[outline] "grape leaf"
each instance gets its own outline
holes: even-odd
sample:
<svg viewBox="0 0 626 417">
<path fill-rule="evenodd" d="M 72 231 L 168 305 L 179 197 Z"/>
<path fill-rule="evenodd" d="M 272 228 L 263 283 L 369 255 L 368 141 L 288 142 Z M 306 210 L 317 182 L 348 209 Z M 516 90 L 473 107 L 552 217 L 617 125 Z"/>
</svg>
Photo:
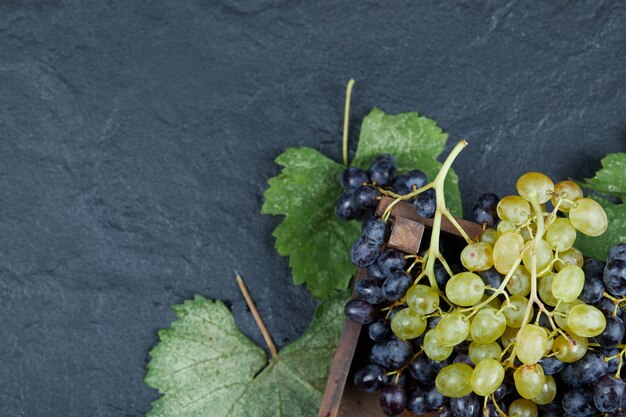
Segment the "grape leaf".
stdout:
<svg viewBox="0 0 626 417">
<path fill-rule="evenodd" d="M 335 203 L 342 191 L 339 182 L 339 177 L 344 167 L 311 148 L 289 148 L 277 158 L 276 162 L 284 167 L 279 175 L 269 180 L 269 188 L 264 192 L 265 202 L 261 210 L 263 214 L 285 215 L 284 221 L 274 230 L 273 235 L 276 239 L 276 248 L 282 256 L 289 256 L 289 262 L 295 284 L 305 284 L 314 297 L 321 298 L 336 289 L 346 289 L 355 270 L 348 256 L 351 245 L 359 236 L 359 226 L 356 221 L 346 222 L 339 220 L 334 213 Z"/>
<path fill-rule="evenodd" d="M 355 269 L 349 259 L 350 247 L 359 235 L 358 222 L 345 222 L 337 219 L 334 213 L 335 203 L 342 190 L 339 184 L 339 177 L 344 167 L 311 148 L 290 148 L 275 160 L 278 164 L 284 167 L 279 175 L 269 180 L 269 188 L 264 192 L 265 202 L 261 210 L 263 214 L 284 215 L 284 220 L 273 232 L 278 252 L 284 256 L 289 256 L 289 262 L 295 284 L 305 284 L 315 297 L 320 298 L 334 290 L 346 288 Z M 375 108 L 363 121 L 360 139 L 353 165 L 366 169 L 375 155 L 385 152 L 393 154 L 398 161 L 400 173 L 420 168 L 433 180 L 441 164 L 435 159 L 443 151 L 447 136 L 432 120 L 410 113 L 395 115 L 387 115 Z M 462 211 L 457 175 L 450 171 L 446 185 L 446 202 L 453 213 L 458 214 Z"/>
<path fill-rule="evenodd" d="M 609 222 L 607 231 L 603 234 L 594 238 L 579 234 L 575 245 L 584 255 L 604 260 L 608 253 L 609 248 L 615 244 L 626 241 L 626 205 L 622 203 L 617 204 L 604 197 L 613 197 L 622 201 L 626 196 L 626 179 L 624 175 L 626 171 L 626 153 L 608 154 L 602 161 L 602 169 L 596 173 L 595 177 L 580 183 L 582 187 L 596 191 L 599 194 L 590 196 L 605 208 Z"/>
<path fill-rule="evenodd" d="M 348 294 L 342 293 L 326 299 L 318 308 L 310 324 L 301 337 L 281 350 L 277 356 L 268 362 L 264 351 L 243 335 L 238 329 L 230 312 L 222 302 L 208 300 L 200 296 L 172 308 L 178 318 L 170 328 L 159 331 L 160 342 L 150 351 L 151 359 L 145 381 L 149 385 L 159 390 L 162 396 L 152 404 L 148 417 L 296 417 L 316 416 L 330 365 L 335 351 L 344 318 L 342 312 Z"/>
<path fill-rule="evenodd" d="M 362 124 L 358 147 L 352 164 L 366 169 L 377 154 L 388 153 L 396 158 L 399 172 L 406 172 L 413 169 L 419 169 L 426 173 L 430 181 L 434 179 L 442 164 L 436 160 L 444 149 L 448 135 L 439 128 L 434 120 L 423 117 L 414 112 L 391 115 L 386 114 L 375 107 L 364 119 Z M 458 216 L 462 215 L 461 195 L 458 186 L 458 176 L 451 170 L 447 176 L 444 189 L 447 206 L 453 214 Z"/>
</svg>

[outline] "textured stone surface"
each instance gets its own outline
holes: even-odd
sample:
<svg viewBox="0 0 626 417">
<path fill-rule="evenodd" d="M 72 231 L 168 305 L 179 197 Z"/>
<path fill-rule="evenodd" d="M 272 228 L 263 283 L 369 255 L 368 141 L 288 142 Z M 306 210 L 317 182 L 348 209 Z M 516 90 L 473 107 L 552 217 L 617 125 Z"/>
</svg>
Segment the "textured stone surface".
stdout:
<svg viewBox="0 0 626 417">
<path fill-rule="evenodd" d="M 389 112 L 416 110 L 439 121 L 454 140 L 466 136 L 472 144 L 456 164 L 467 209 L 482 191 L 511 192 L 517 175 L 528 169 L 542 170 L 556 178 L 591 176 L 604 153 L 626 150 L 625 6 L 620 1 L 520 3 L 516 2 L 406 1 L 389 8 L 376 1 L 320 2 L 273 0 L 197 0 L 185 2 L 47 0 L 0 2 L 0 317 L 0 414 L 7 416 L 140 416 L 157 394 L 142 384 L 148 350 L 156 341 L 156 331 L 174 319 L 167 307 L 197 294 L 229 300 L 244 331 L 258 341 L 262 340 L 242 302 L 232 276 L 235 267 L 244 275 L 277 342 L 281 345 L 295 338 L 307 322 L 315 305 L 304 290 L 291 285 L 286 260 L 274 252 L 271 231 L 278 221 L 258 214 L 266 181 L 278 171 L 272 160 L 287 146 L 309 145 L 338 159 L 345 80 L 355 76 L 354 119 L 356 125 L 373 105 Z"/>
</svg>

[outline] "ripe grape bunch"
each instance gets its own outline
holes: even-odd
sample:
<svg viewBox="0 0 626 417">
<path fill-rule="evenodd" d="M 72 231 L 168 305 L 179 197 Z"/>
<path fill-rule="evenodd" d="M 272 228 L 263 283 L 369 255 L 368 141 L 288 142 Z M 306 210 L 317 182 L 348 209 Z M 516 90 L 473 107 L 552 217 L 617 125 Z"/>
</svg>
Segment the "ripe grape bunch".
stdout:
<svg viewBox="0 0 626 417">
<path fill-rule="evenodd" d="M 419 211 L 423 203 L 414 203 L 419 214 L 434 218 L 429 241 L 418 254 L 406 254 L 385 246 L 393 221 L 390 204 L 380 217 L 366 217 L 362 227 L 362 234 L 352 248 L 351 259 L 356 266 L 367 270 L 367 276 L 356 283 L 357 297 L 346 304 L 345 313 L 350 320 L 366 325 L 372 344 L 367 365 L 354 374 L 354 383 L 369 392 L 379 392 L 383 411 L 392 417 L 407 409 L 418 416 L 431 412 L 440 417 L 515 416 L 519 417 L 558 416 L 589 417 L 602 414 L 621 417 L 626 407 L 626 384 L 619 378 L 625 352 L 623 310 L 626 299 L 626 243 L 613 246 L 606 262 L 584 257 L 574 246 L 577 233 L 598 237 L 608 228 L 607 214 L 593 199 L 587 198 L 577 184 L 568 180 L 555 183 L 544 174 L 532 172 L 522 175 L 516 183 L 517 193 L 500 199 L 493 194 L 482 195 L 474 208 L 474 219 L 483 225 L 483 232 L 472 240 L 445 207 L 444 178 L 466 142 L 462 141 L 455 147 L 432 182 L 407 183 L 408 176 L 397 176 L 393 158 L 385 154 L 375 159 L 368 173 L 349 168 L 341 179 L 346 191 L 337 202 L 337 215 L 345 219 L 373 215 L 374 202 L 359 198 L 359 188 L 369 187 L 375 201 L 383 194 L 396 198 L 394 202 L 428 200 L 435 207 L 429 214 Z M 441 234 L 441 218 L 447 218 L 458 230 L 465 241 L 455 248 L 454 241 Z"/>
</svg>

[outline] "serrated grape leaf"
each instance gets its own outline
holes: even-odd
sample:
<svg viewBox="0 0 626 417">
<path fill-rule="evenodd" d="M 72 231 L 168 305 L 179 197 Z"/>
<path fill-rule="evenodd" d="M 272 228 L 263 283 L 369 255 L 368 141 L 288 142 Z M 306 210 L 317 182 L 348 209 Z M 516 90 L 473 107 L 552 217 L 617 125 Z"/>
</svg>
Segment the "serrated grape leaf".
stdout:
<svg viewBox="0 0 626 417">
<path fill-rule="evenodd" d="M 361 128 L 359 142 L 353 165 L 367 169 L 376 155 L 387 152 L 396 158 L 398 165 L 398 171 L 403 173 L 415 169 L 422 170 L 432 182 L 442 165 L 437 159 L 444 150 L 448 135 L 442 131 L 434 120 L 423 117 L 415 112 L 404 113 L 395 115 L 386 114 L 379 109 L 375 108 L 364 118 Z M 454 215 L 461 216 L 462 212 L 461 196 L 458 185 L 458 176 L 451 170 L 447 176 L 444 189 L 447 206 Z"/>
<path fill-rule="evenodd" d="M 200 296 L 172 308 L 178 318 L 170 328 L 159 331 L 160 342 L 150 351 L 151 359 L 145 381 L 149 385 L 159 390 L 163 396 L 153 403 L 148 417 L 313 417 L 317 414 L 328 372 L 337 344 L 343 321 L 343 306 L 348 294 L 342 293 L 326 299 L 318 308 L 310 324 L 301 337 L 281 350 L 277 356 L 268 362 L 265 353 L 239 331 L 230 312 L 222 302 L 208 300 Z"/>
<path fill-rule="evenodd" d="M 279 175 L 269 180 L 269 188 L 264 192 L 265 202 L 260 211 L 265 214 L 280 215 L 285 216 L 281 224 L 274 230 L 273 235 L 276 239 L 276 248 L 282 256 L 289 256 L 289 262 L 295 284 L 306 284 L 310 292 L 317 298 L 321 298 L 337 289 L 343 290 L 347 287 L 355 269 L 349 258 L 350 247 L 358 237 L 360 232 L 359 224 L 355 221 L 347 222 L 339 220 L 334 213 L 334 206 L 342 191 L 338 180 L 344 167 L 311 148 L 289 148 L 276 159 L 276 163 L 284 167 Z"/>
<path fill-rule="evenodd" d="M 626 241 L 626 205 L 612 202 L 602 196 L 615 197 L 623 202 L 626 195 L 626 153 L 608 154 L 602 161 L 602 169 L 597 172 L 595 177 L 580 183 L 582 187 L 596 191 L 598 195 L 589 196 L 603 206 L 607 214 L 608 220 L 608 230 L 603 234 L 594 238 L 585 236 L 579 233 L 575 245 L 584 255 L 604 260 L 608 253 L 609 248 L 615 244 Z"/>
<path fill-rule="evenodd" d="M 345 222 L 335 218 L 334 207 L 337 199 L 342 191 L 338 180 L 344 167 L 311 148 L 290 148 L 277 158 L 275 162 L 284 167 L 280 174 L 269 181 L 269 188 L 264 192 L 265 202 L 261 210 L 263 214 L 284 215 L 284 220 L 273 232 L 278 252 L 284 256 L 289 256 L 289 263 L 295 284 L 305 284 L 315 297 L 320 298 L 334 290 L 346 288 L 355 269 L 349 259 L 350 247 L 359 235 L 358 222 Z M 441 165 L 437 160 L 438 155 L 443 151 L 447 137 L 434 121 L 420 116 L 416 113 L 388 115 L 375 108 L 363 121 L 360 139 L 353 165 L 366 169 L 377 154 L 390 153 L 396 157 L 401 173 L 414 169 L 421 169 L 433 180 Z M 450 171 L 446 184 L 446 203 L 453 213 L 459 215 L 462 211 L 457 175 Z"/>
</svg>

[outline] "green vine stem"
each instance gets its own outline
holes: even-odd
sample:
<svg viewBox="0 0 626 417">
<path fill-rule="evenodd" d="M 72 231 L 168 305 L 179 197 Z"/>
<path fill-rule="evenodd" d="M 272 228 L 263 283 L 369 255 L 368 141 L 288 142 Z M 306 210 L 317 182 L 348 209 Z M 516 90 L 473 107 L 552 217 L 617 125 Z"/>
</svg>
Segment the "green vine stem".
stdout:
<svg viewBox="0 0 626 417">
<path fill-rule="evenodd" d="M 346 92 L 346 96 L 344 114 L 343 139 L 342 141 L 343 145 L 343 162 L 346 167 L 350 166 L 349 165 L 348 154 L 348 142 L 349 120 L 349 116 L 352 90 L 355 83 L 355 79 L 350 79 L 347 85 Z"/>
</svg>

